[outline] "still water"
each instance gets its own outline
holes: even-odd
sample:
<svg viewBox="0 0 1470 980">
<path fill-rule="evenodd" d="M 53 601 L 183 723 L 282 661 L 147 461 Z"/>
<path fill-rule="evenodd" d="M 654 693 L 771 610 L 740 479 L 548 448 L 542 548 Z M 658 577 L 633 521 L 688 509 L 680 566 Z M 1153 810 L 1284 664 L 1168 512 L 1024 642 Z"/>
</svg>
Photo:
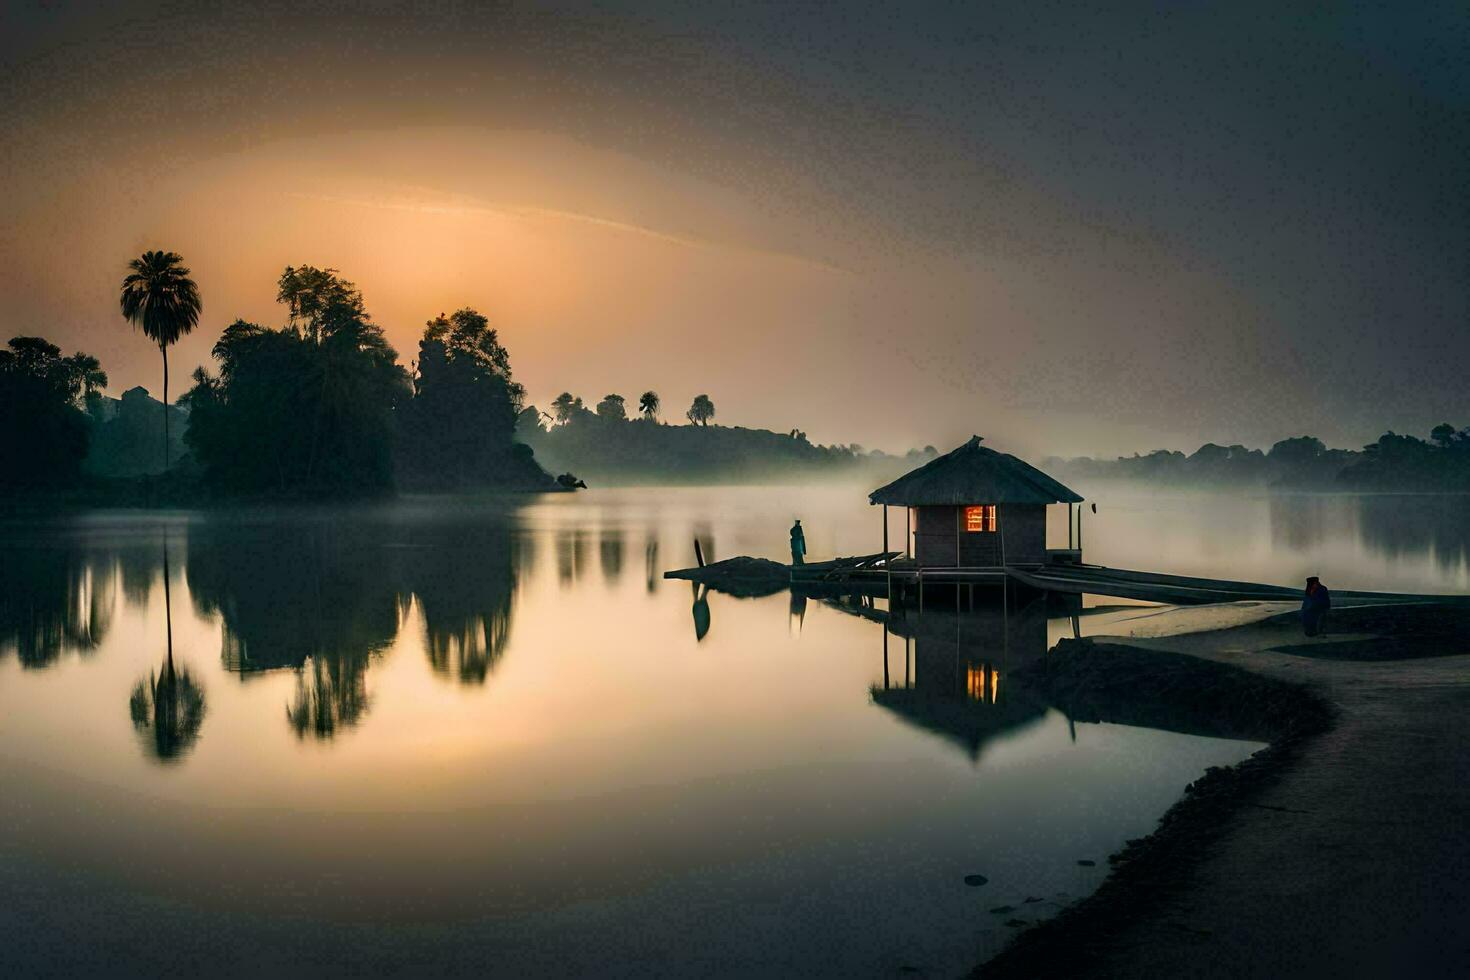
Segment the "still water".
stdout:
<svg viewBox="0 0 1470 980">
<path fill-rule="evenodd" d="M 1244 759 L 1258 744 L 1067 718 L 1053 707 L 1007 698 L 1006 672 L 1041 655 L 1064 626 L 1045 604 L 988 605 L 886 637 L 872 606 L 699 594 L 659 573 L 690 563 L 696 535 L 711 555 L 781 554 L 792 515 L 804 517 L 812 556 L 873 550 L 880 533 L 876 513 L 852 490 L 595 490 L 512 502 L 407 501 L 343 511 L 94 514 L 0 527 L 0 974 L 286 973 L 291 974 L 711 975 L 960 973 L 998 950 L 1015 920 L 1032 921 L 1093 890 L 1122 841 L 1143 834 L 1203 769 Z M 1464 544 L 1380 547 L 1363 530 L 1374 522 L 1277 516 L 1267 500 L 1163 508 L 1111 497 L 1085 519 L 1091 560 L 1292 581 L 1306 558 L 1333 585 L 1464 588 Z"/>
</svg>

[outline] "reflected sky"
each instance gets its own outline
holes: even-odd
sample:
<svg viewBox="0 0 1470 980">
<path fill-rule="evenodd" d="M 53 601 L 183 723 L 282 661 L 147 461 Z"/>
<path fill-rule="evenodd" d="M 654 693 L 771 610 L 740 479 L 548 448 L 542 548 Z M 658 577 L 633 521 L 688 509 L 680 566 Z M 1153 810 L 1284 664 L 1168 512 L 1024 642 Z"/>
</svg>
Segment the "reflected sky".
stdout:
<svg viewBox="0 0 1470 980">
<path fill-rule="evenodd" d="M 885 976 L 908 966 L 959 972 L 996 950 L 1008 931 L 986 909 L 1038 896 L 1023 917 L 1042 915 L 1094 888 L 1104 870 L 1079 867 L 1143 833 L 1203 768 L 1243 759 L 1256 745 L 1165 728 L 1073 723 L 1052 706 L 1014 697 L 1006 675 L 1044 652 L 1071 618 L 1042 600 L 915 616 L 874 601 L 771 596 L 742 600 L 660 579 L 662 569 L 690 563 L 696 535 L 707 553 L 781 556 L 792 516 L 803 516 L 813 555 L 857 552 L 879 535 L 878 514 L 849 491 L 642 489 L 537 498 L 520 504 L 415 500 L 331 513 L 111 514 L 6 528 L 0 604 L 0 820 L 0 884 L 13 899 L 0 917 L 0 965 L 23 970 L 44 957 L 64 970 L 139 972 L 183 962 L 201 934 L 215 955 L 289 973 L 354 966 L 482 973 L 486 962 L 524 974 L 825 972 Z M 176 680 L 166 744 L 185 748 L 160 766 L 156 700 L 166 661 L 165 538 L 175 666 L 208 704 L 190 732 L 190 696 Z M 1253 514 L 1241 570 L 1264 563 L 1249 542 L 1273 539 L 1272 509 L 1227 504 L 1193 540 L 1211 542 L 1229 513 Z M 1374 556 L 1373 543 L 1313 538 L 1280 547 Z M 1130 527 L 1106 500 L 1094 522 L 1100 548 Z M 1450 568 L 1400 550 L 1377 567 Z M 1177 545 L 1181 521 L 1153 523 Z M 962 881 L 976 872 L 991 882 L 976 890 Z"/>
</svg>

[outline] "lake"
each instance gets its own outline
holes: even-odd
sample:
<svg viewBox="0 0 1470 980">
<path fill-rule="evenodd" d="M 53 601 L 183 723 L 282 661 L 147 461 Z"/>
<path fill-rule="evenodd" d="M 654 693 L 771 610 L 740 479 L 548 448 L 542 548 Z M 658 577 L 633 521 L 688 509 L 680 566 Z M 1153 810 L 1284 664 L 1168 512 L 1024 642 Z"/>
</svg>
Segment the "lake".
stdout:
<svg viewBox="0 0 1470 980">
<path fill-rule="evenodd" d="M 881 529 L 861 490 L 831 488 L 613 489 L 503 501 L 413 499 L 345 509 L 98 513 L 0 525 L 0 969 L 5 974 L 499 974 L 521 976 L 960 974 L 998 950 L 1019 921 L 1033 921 L 1092 891 L 1106 873 L 1106 855 L 1144 833 L 1204 768 L 1243 760 L 1259 744 L 1119 724 L 1083 723 L 1009 694 L 1006 672 L 1039 656 L 1068 626 L 1044 601 L 935 615 L 896 636 L 870 617 L 885 605 L 704 595 L 660 572 L 692 563 L 695 536 L 712 559 L 746 553 L 782 558 L 791 517 L 803 517 L 812 558 L 876 550 Z M 1340 587 L 1463 592 L 1467 588 L 1465 499 L 1154 496 L 1117 490 L 1083 519 L 1089 561 L 1293 584 L 1308 573 Z"/>
</svg>

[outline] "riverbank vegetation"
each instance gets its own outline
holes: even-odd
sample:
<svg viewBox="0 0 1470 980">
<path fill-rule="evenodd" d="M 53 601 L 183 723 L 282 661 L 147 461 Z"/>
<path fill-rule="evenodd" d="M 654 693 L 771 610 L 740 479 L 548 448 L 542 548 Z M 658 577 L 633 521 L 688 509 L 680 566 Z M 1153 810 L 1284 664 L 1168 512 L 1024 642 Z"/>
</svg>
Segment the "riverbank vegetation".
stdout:
<svg viewBox="0 0 1470 980">
<path fill-rule="evenodd" d="M 689 424 L 671 424 L 659 418 L 662 401 L 656 391 L 646 391 L 638 398 L 639 416 L 629 419 L 624 395 L 607 394 L 590 410 L 581 397 L 565 392 L 553 400 L 548 414 L 529 406 L 517 419 L 516 438 L 534 449 L 535 456 L 554 469 L 569 469 L 596 483 L 657 483 L 768 482 L 783 479 L 838 477 L 889 478 L 938 455 L 932 445 L 899 456 L 865 449 L 859 445 L 820 445 L 812 442 L 797 428 L 786 432 L 713 424 L 717 408 L 708 394 L 698 394 L 683 415 Z"/>
<path fill-rule="evenodd" d="M 1207 443 L 1191 454 L 1165 449 L 1110 460 L 1089 458 L 1049 458 L 1042 461 L 1042 468 L 1063 480 L 1123 480 L 1153 485 L 1212 488 L 1256 487 L 1283 490 L 1365 492 L 1462 492 L 1470 489 L 1470 427 L 1459 428 L 1445 422 L 1432 428 L 1427 440 L 1390 431 L 1360 450 L 1330 449 L 1318 437 L 1302 436 L 1279 441 L 1266 451 Z"/>
</svg>

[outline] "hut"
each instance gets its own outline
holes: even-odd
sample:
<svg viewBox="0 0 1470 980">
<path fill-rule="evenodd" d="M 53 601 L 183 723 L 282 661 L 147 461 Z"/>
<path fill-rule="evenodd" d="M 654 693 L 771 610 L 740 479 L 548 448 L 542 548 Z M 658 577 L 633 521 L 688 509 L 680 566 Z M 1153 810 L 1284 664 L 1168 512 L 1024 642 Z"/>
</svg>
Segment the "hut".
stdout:
<svg viewBox="0 0 1470 980">
<path fill-rule="evenodd" d="M 967 443 L 870 493 L 870 504 L 884 506 L 884 538 L 887 551 L 887 506 L 906 507 L 909 542 L 905 546 L 917 567 L 990 568 L 1046 564 L 1049 560 L 1080 560 L 1080 508 L 1078 512 L 1075 545 L 1071 505 L 1083 502 L 1080 495 L 1024 461 L 981 445 L 982 438 L 974 435 Z M 1047 551 L 1047 506 L 1057 504 L 1068 505 L 1068 549 Z"/>
</svg>

